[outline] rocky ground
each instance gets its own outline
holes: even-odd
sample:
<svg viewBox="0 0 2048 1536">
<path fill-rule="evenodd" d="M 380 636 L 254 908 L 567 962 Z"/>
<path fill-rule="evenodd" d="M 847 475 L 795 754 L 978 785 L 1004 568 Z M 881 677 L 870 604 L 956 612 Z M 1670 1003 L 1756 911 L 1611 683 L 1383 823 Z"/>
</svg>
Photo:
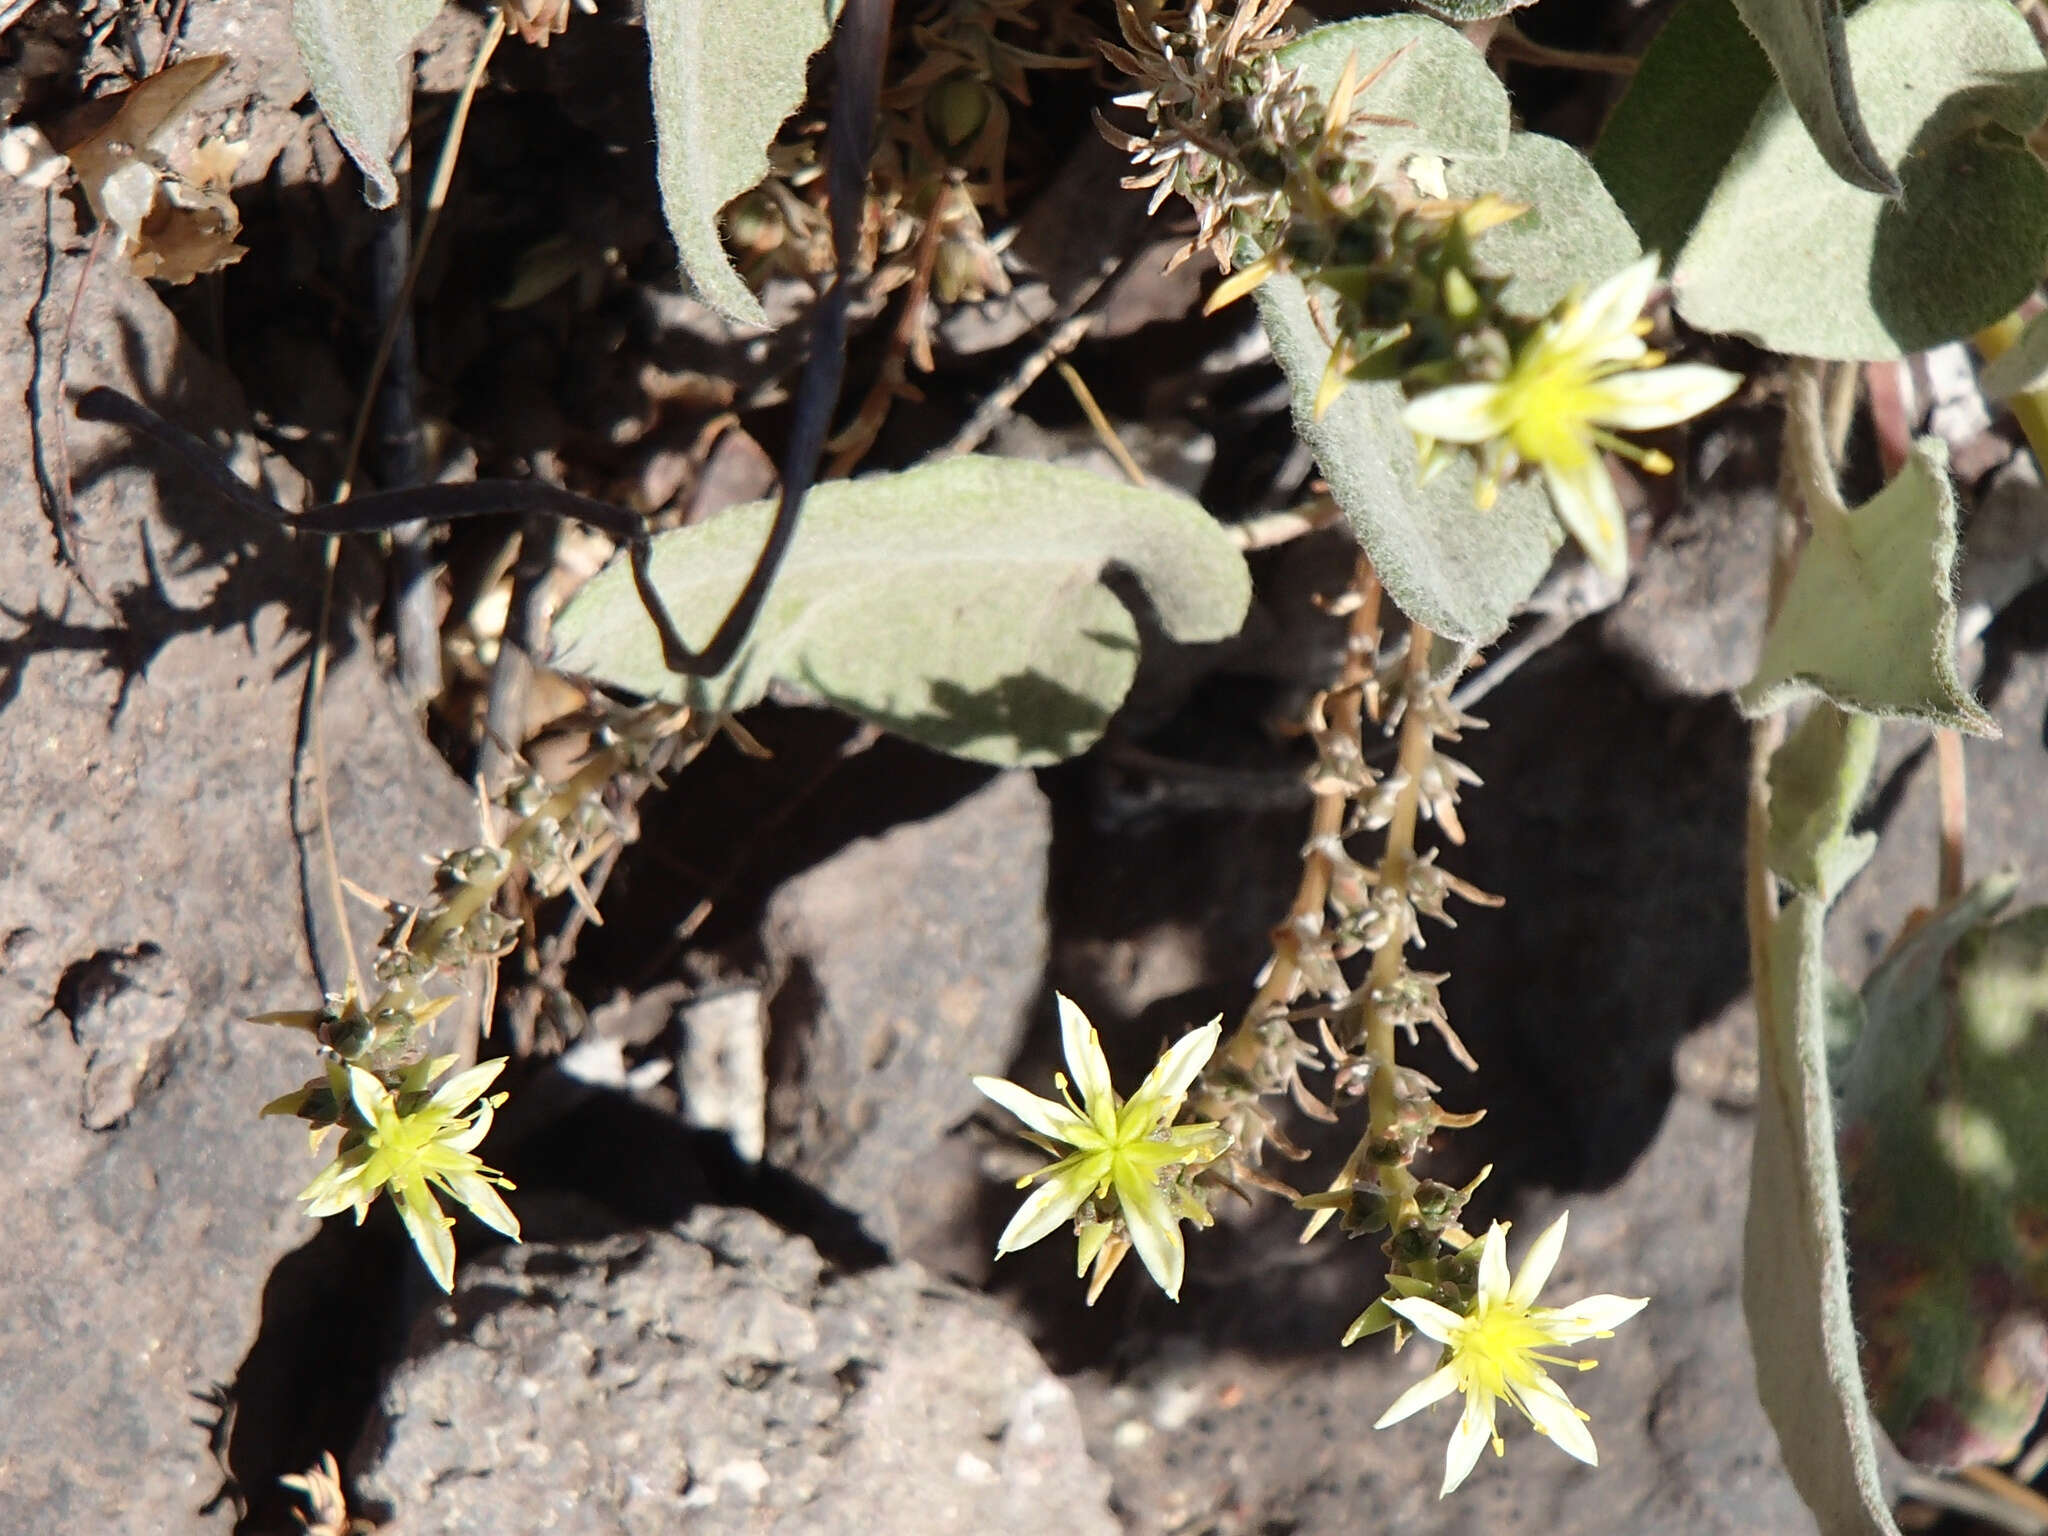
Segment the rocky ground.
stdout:
<svg viewBox="0 0 2048 1536">
<path fill-rule="evenodd" d="M 341 973 L 312 820 L 293 795 L 298 718 L 321 578 L 318 546 L 234 519 L 115 433 L 64 422 L 66 392 L 111 383 L 205 434 L 289 505 L 334 468 L 367 329 L 352 283 L 366 219 L 289 63 L 282 0 L 216 0 L 186 17 L 183 46 L 236 61 L 205 129 L 250 140 L 237 180 L 252 253 L 228 274 L 167 296 L 101 260 L 76 202 L 0 180 L 1 397 L 0 558 L 0 1089 L 11 1152 L 0 1221 L 0 1531 L 271 1532 L 296 1528 L 278 1478 L 338 1458 L 355 1513 L 395 1532 L 1115 1532 L 1184 1536 L 1673 1531 L 1771 1536 L 1807 1528 L 1755 1399 L 1737 1284 L 1755 1066 L 1739 893 L 1745 730 L 1725 698 L 1753 655 L 1771 455 L 1769 413 L 1731 417 L 1700 443 L 1621 603 L 1578 618 L 1485 700 L 1456 872 L 1508 900 L 1429 940 L 1479 1075 L 1423 1051 L 1450 1104 L 1491 1108 L 1453 1155 L 1499 1168 L 1474 1211 L 1532 1230 L 1569 1208 L 1574 1239 L 1554 1285 L 1654 1298 L 1573 1392 L 1592 1413 L 1605 1465 L 1587 1471 L 1525 1434 L 1440 1504 L 1441 1416 L 1375 1434 L 1368 1426 L 1426 1362 L 1336 1340 L 1373 1291 L 1374 1251 L 1331 1234 L 1303 1247 L 1291 1212 L 1230 1206 L 1193 1247 L 1182 1304 L 1123 1274 L 1091 1312 L 1055 1246 L 991 1262 L 1025 1159 L 967 1082 L 985 1071 L 1043 1086 L 1054 1066 L 1053 990 L 1084 1004 L 1122 1072 L 1187 1023 L 1239 1009 L 1292 889 L 1306 808 L 1298 749 L 1266 729 L 1313 685 L 1332 638 L 1306 598 L 1341 581 L 1343 536 L 1317 533 L 1257 557 L 1258 599 L 1243 641 L 1151 662 L 1117 732 L 1089 758 L 1039 773 L 991 774 L 804 709 L 765 707 L 748 720 L 772 761 L 717 747 L 649 800 L 558 999 L 486 1154 L 518 1180 L 522 1247 L 466 1227 L 455 1295 L 430 1286 L 384 1204 L 365 1226 L 305 1224 L 291 1198 L 316 1169 L 295 1127 L 254 1113 L 306 1074 L 303 1042 L 244 1017 L 312 1003 Z M 585 487 L 673 499 L 717 478 L 687 453 L 696 418 L 663 419 L 638 389 L 741 364 L 663 269 L 631 107 L 593 83 L 637 45 L 611 9 L 543 54 L 509 54 L 422 310 L 434 410 L 472 465 L 581 474 Z M 1243 337 L 1186 318 L 1197 290 L 1135 259 L 1077 360 L 1150 468 L 1230 514 L 1284 501 L 1298 484 L 1278 376 Z M 352 880 L 399 898 L 425 891 L 420 855 L 470 840 L 475 814 L 442 716 L 423 731 L 372 628 L 385 577 L 374 549 L 345 549 L 324 714 L 334 838 Z M 2048 893 L 2048 587 L 2009 593 L 1964 662 L 2007 734 L 1969 747 L 1972 869 L 2017 865 Z M 1885 840 L 1835 916 L 1836 962 L 1856 974 L 1933 888 L 1934 768 L 1922 737 L 1895 729 L 1867 821 Z M 532 243 L 535 204 L 626 249 L 597 320 L 545 304 L 484 324 L 462 281 Z M 951 321 L 944 381 L 969 397 L 1030 343 L 996 305 Z M 995 446 L 1083 463 L 1097 452 L 1063 396 L 1040 389 Z M 429 39 L 421 110 L 437 109 L 477 30 L 455 13 Z M 907 410 L 887 452 L 914 454 L 937 418 Z M 1060 196 L 1102 181 L 1092 149 L 1076 148 Z M 592 140 L 628 145 L 595 177 L 575 155 Z M 1311 1185 L 1343 1152 L 1308 1126 Z"/>
</svg>

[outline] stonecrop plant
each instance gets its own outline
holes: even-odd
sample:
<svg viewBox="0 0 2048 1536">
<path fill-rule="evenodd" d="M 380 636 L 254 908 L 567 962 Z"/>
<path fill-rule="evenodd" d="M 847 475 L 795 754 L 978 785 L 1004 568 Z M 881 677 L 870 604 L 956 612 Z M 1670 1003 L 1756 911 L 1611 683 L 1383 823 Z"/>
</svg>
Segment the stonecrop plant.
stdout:
<svg viewBox="0 0 2048 1536">
<path fill-rule="evenodd" d="M 1450 867 L 1486 816 L 1465 806 L 1472 667 L 1531 608 L 1552 569 L 1589 566 L 1613 599 L 1630 579 L 1645 475 L 1684 478 L 1689 425 L 1733 401 L 1783 412 L 1782 469 L 1760 659 L 1738 702 L 1755 735 L 1742 854 L 1761 1070 L 1743 1277 L 1759 1389 L 1792 1478 L 1826 1536 L 1898 1532 L 1877 1472 L 1879 1436 L 1938 1470 L 2012 1459 L 2048 1397 L 2041 1211 L 2048 1210 L 2048 908 L 2002 917 L 2013 882 L 1963 880 L 1959 734 L 1996 735 L 1956 663 L 1959 496 L 1939 437 L 1912 438 L 1900 384 L 1914 355 L 1970 342 L 2035 453 L 2048 452 L 2048 324 L 2034 298 L 2048 261 L 2048 64 L 2021 5 L 1983 0 L 1678 0 L 1641 57 L 1589 61 L 1616 84 L 1589 147 L 1531 131 L 1504 66 L 1587 67 L 1516 28 L 1565 0 L 1441 0 L 1414 13 L 1322 22 L 1313 0 L 749 0 L 645 0 L 660 191 L 683 281 L 723 324 L 764 326 L 774 283 L 819 327 L 778 502 L 758 502 L 627 545 L 558 615 L 550 664 L 634 700 L 565 785 L 522 775 L 500 789 L 477 845 L 441 855 L 425 903 L 390 904 L 371 984 L 262 1019 L 310 1036 L 313 1075 L 264 1111 L 300 1118 L 333 1155 L 300 1197 L 315 1218 L 392 1202 L 437 1285 L 454 1286 L 453 1204 L 516 1240 L 509 1183 L 483 1160 L 504 1063 L 433 1050 L 435 1020 L 475 1006 L 490 1029 L 492 965 L 529 939 L 513 894 L 566 895 L 623 835 L 630 796 L 769 694 L 833 707 L 942 752 L 1007 769 L 1043 766 L 1089 750 L 1125 701 L 1145 638 L 1218 643 L 1245 622 L 1253 537 L 1176 492 L 1022 460 L 952 452 L 852 479 L 946 318 L 1013 288 L 1014 206 L 1050 178 L 1034 93 L 1076 92 L 1187 261 L 1213 265 L 1208 311 L 1250 299 L 1290 394 L 1294 425 L 1357 548 L 1326 612 L 1343 628 L 1342 654 L 1300 714 L 1311 804 L 1297 889 L 1239 1011 L 1180 1034 L 1126 1097 L 1083 1010 L 1056 999 L 1065 1070 L 1046 1084 L 973 1079 L 1042 1154 L 996 1253 L 1070 1238 L 1091 1305 L 1130 1255 L 1167 1299 L 1201 1305 L 1203 1237 L 1233 1199 L 1291 1201 L 1307 1242 L 1335 1226 L 1385 1258 L 1338 1348 L 1383 1334 L 1439 1353 L 1370 1427 L 1389 1428 L 1455 1398 L 1440 1493 L 1463 1486 L 1512 1411 L 1573 1459 L 1598 1464 L 1590 1421 L 1556 1379 L 1656 1299 L 1597 1293 L 1565 1307 L 1538 1303 L 1567 1240 L 1560 1215 L 1509 1269 L 1507 1221 L 1466 1222 L 1491 1168 L 1455 1184 L 1445 1149 L 1484 1114 L 1438 972 L 1417 968 L 1427 926 L 1500 903 Z M 1830 971 L 1824 919 L 1876 843 L 1857 820 L 1884 724 L 1936 738 L 1947 809 L 1938 896 L 1855 987 Z M 379 206 L 391 203 L 403 100 L 391 68 L 442 1 L 301 0 L 293 21 L 318 100 Z M 898 305 L 866 401 L 835 415 L 849 291 Z M 1865 393 L 1884 487 L 1852 509 L 1839 488 L 1851 419 Z M 538 45 L 577 22 L 569 5 L 501 0 L 476 73 L 507 28 Z M 1308 1192 L 1289 1182 L 1304 1120 L 1344 1129 Z M 1424 1030 L 1463 1074 L 1447 1088 L 1415 1065 Z"/>
</svg>

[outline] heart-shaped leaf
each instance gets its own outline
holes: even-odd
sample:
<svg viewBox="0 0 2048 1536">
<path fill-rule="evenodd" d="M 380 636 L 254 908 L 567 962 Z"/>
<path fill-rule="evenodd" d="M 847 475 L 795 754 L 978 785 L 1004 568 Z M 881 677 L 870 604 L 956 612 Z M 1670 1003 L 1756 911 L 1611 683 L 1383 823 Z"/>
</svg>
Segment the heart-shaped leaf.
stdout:
<svg viewBox="0 0 2048 1536">
<path fill-rule="evenodd" d="M 1956 504 L 1947 473 L 1947 447 L 1937 438 L 1921 438 L 1898 476 L 1867 504 L 1842 516 L 1823 516 L 1816 523 L 1764 645 L 1757 675 L 1739 694 L 1739 706 L 1752 716 L 1770 713 L 1796 700 L 1819 695 L 1846 709 L 1885 718 L 1910 718 L 1991 738 L 2000 734 L 1996 724 L 1962 685 L 1953 658 L 1955 627 Z"/>
<path fill-rule="evenodd" d="M 1894 358 L 1968 334 L 2006 313 L 2035 286 L 2048 240 L 2048 173 L 2023 141 L 2048 111 L 2048 73 L 2027 23 L 2006 0 L 1875 0 L 1848 18 L 1847 39 L 1869 131 L 1880 151 L 1899 165 L 1905 196 L 1897 201 L 1849 186 L 1824 161 L 1781 88 L 1768 93 L 1676 260 L 1671 281 L 1679 314 L 1701 329 L 1745 335 L 1776 351 L 1845 360 Z"/>
<path fill-rule="evenodd" d="M 714 679 L 688 680 L 665 670 L 654 628 L 619 562 L 587 584 L 555 622 L 556 666 L 633 692 L 731 712 L 755 703 L 775 681 L 940 750 L 1004 766 L 1045 764 L 1078 754 L 1095 741 L 1129 689 L 1139 653 L 1135 616 L 1102 581 L 1113 570 L 1128 573 L 1143 590 L 1165 633 L 1187 643 L 1217 641 L 1237 632 L 1249 603 L 1249 576 L 1235 544 L 1199 505 L 1173 493 L 1134 489 L 1085 472 L 1018 460 L 973 457 L 816 487 L 806 501 L 801 525 L 752 634 L 732 668 Z M 772 515 L 772 503 L 756 503 L 656 539 L 652 559 L 654 582 L 688 644 L 701 645 L 751 573 Z"/>
<path fill-rule="evenodd" d="M 290 28 L 315 98 L 332 132 L 364 176 L 366 201 L 374 208 L 388 208 L 396 202 L 399 188 L 389 159 L 408 121 L 413 39 L 442 9 L 442 0 L 293 0 Z"/>
<path fill-rule="evenodd" d="M 767 150 L 779 128 L 804 99 L 807 61 L 829 38 L 837 0 L 748 0 L 743 15 L 726 0 L 645 0 L 657 145 L 657 173 L 666 216 L 685 276 L 706 304 L 738 324 L 766 325 L 766 314 L 726 257 L 719 232 L 719 215 L 729 201 L 758 184 L 769 170 Z"/>
</svg>

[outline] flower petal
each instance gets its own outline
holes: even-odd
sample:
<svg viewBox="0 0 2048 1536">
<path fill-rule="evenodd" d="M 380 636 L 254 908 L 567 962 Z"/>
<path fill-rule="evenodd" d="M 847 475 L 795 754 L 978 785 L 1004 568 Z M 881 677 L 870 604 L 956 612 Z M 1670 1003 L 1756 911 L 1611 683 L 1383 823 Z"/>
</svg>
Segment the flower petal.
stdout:
<svg viewBox="0 0 2048 1536">
<path fill-rule="evenodd" d="M 1401 1421 L 1451 1395 L 1457 1390 L 1456 1372 L 1446 1364 L 1403 1392 L 1373 1425 L 1374 1429 L 1383 1429 Z"/>
<path fill-rule="evenodd" d="M 446 1292 L 452 1292 L 455 1252 L 450 1230 L 452 1223 L 441 1211 L 422 1179 L 394 1191 L 394 1200 L 416 1248 L 436 1282 Z"/>
<path fill-rule="evenodd" d="M 1570 1344 L 1611 1333 L 1622 1323 L 1637 1315 L 1648 1303 L 1648 1298 L 1626 1298 L 1606 1293 L 1585 1298 L 1569 1307 L 1560 1309 L 1538 1309 L 1534 1315 L 1550 1336 L 1560 1343 Z"/>
<path fill-rule="evenodd" d="M 1131 1103 L 1156 1106 L 1154 1123 L 1171 1119 L 1192 1084 L 1212 1055 L 1220 1039 L 1220 1024 L 1212 1022 L 1185 1036 L 1161 1056 L 1132 1098 Z M 1153 1124 L 1141 1128 L 1140 1135 L 1152 1129 Z"/>
<path fill-rule="evenodd" d="M 488 1134 L 494 1120 L 495 1106 L 488 1098 L 479 1107 L 476 1113 L 466 1125 L 459 1120 L 452 1121 L 450 1125 L 458 1127 L 436 1137 L 435 1146 L 469 1154 Z"/>
<path fill-rule="evenodd" d="M 1080 1008 L 1063 994 L 1056 994 L 1065 1059 L 1088 1117 L 1105 1136 L 1113 1135 L 1117 1103 L 1109 1070 L 1096 1031 Z"/>
<path fill-rule="evenodd" d="M 1534 1378 L 1519 1384 L 1523 1409 L 1533 1423 L 1570 1456 L 1590 1466 L 1598 1466 L 1597 1448 L 1584 1420 L 1562 1388 L 1546 1374 L 1537 1373 Z"/>
<path fill-rule="evenodd" d="M 1086 1179 L 1076 1178 L 1071 1172 L 1046 1181 L 1029 1195 L 1000 1236 L 996 1252 L 997 1257 L 1032 1245 L 1070 1220 L 1090 1193 L 1092 1186 Z"/>
<path fill-rule="evenodd" d="M 428 1101 L 430 1107 L 450 1113 L 462 1110 L 485 1091 L 503 1071 L 508 1058 L 493 1058 L 451 1077 L 436 1088 Z"/>
<path fill-rule="evenodd" d="M 1510 1304 L 1526 1307 L 1533 1303 L 1550 1277 L 1562 1248 L 1568 1224 L 1568 1210 L 1542 1233 L 1525 1254 L 1508 1294 Z"/>
<path fill-rule="evenodd" d="M 1447 1450 L 1445 1479 L 1440 1490 L 1440 1498 L 1447 1496 L 1463 1482 L 1472 1470 L 1482 1450 L 1495 1434 L 1491 1398 L 1478 1393 L 1468 1394 L 1465 1410 L 1461 1415 Z"/>
<path fill-rule="evenodd" d="M 1386 1297 L 1386 1305 L 1424 1336 L 1443 1344 L 1450 1344 L 1468 1328 L 1468 1319 L 1434 1302 L 1422 1298 Z"/>
<path fill-rule="evenodd" d="M 1500 408 L 1501 387 L 1493 384 L 1466 384 L 1449 386 L 1430 391 L 1411 400 L 1402 411 L 1403 424 L 1415 435 L 1451 442 L 1477 444 L 1502 434 L 1507 424 Z"/>
<path fill-rule="evenodd" d="M 1618 581 L 1625 581 L 1629 569 L 1626 521 L 1602 454 L 1590 452 L 1577 464 L 1566 464 L 1553 459 L 1543 463 L 1544 475 L 1557 516 L 1599 570 Z"/>
<path fill-rule="evenodd" d="M 1558 349 L 1576 351 L 1596 347 L 1619 336 L 1633 336 L 1633 329 L 1657 281 L 1659 258 L 1653 254 L 1642 257 L 1596 286 L 1558 327 L 1550 343 Z"/>
<path fill-rule="evenodd" d="M 514 1240 L 520 1239 L 520 1225 L 517 1218 L 506 1205 L 491 1182 L 479 1174 L 467 1172 L 443 1175 L 441 1181 L 451 1197 L 467 1208 L 482 1222 Z"/>
<path fill-rule="evenodd" d="M 1142 1263 L 1170 1300 L 1178 1301 L 1184 1273 L 1185 1251 L 1178 1218 L 1164 1192 L 1141 1171 L 1119 1160 L 1115 1168 L 1114 1183 L 1128 1236 Z"/>
<path fill-rule="evenodd" d="M 1492 1222 L 1485 1236 L 1477 1274 L 1477 1300 L 1479 1308 L 1489 1308 L 1500 1305 L 1507 1297 L 1509 1290 L 1509 1276 L 1506 1252 L 1508 1235 L 1513 1223 Z"/>
<path fill-rule="evenodd" d="M 1590 418 L 1601 425 L 1624 430 L 1644 430 L 1668 426 L 1694 417 L 1727 399 L 1743 382 L 1743 375 L 1703 364 L 1678 364 L 1613 374 L 1599 381 L 1595 388 L 1599 401 Z"/>
<path fill-rule="evenodd" d="M 349 1079 L 350 1095 L 364 1121 L 371 1125 L 379 1124 L 380 1115 L 388 1116 L 395 1113 L 395 1107 L 389 1092 L 378 1078 L 361 1068 L 351 1065 L 347 1068 Z"/>
<path fill-rule="evenodd" d="M 1069 1145 L 1091 1145 L 1096 1139 L 1088 1122 L 1077 1117 L 1065 1106 L 1042 1098 L 1007 1080 L 985 1076 L 977 1076 L 971 1079 L 979 1091 L 1024 1123 L 1027 1128 L 1058 1142 Z M 1086 1138 L 1077 1143 L 1076 1132 Z"/>
</svg>

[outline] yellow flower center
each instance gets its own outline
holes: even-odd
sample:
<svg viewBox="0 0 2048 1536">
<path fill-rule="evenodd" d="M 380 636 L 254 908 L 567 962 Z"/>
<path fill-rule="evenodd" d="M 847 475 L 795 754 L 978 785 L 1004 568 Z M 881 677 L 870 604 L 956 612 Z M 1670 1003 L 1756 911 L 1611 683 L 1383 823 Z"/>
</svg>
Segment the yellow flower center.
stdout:
<svg viewBox="0 0 2048 1536">
<path fill-rule="evenodd" d="M 1570 356 L 1546 355 L 1541 347 L 1500 386 L 1498 407 L 1507 434 L 1522 460 L 1571 468 L 1582 464 L 1591 452 L 1594 435 L 1592 424 L 1605 403 L 1597 384 L 1598 375 Z"/>
<path fill-rule="evenodd" d="M 1537 1362 L 1549 1358 L 1536 1353 L 1540 1346 L 1557 1342 L 1549 1332 L 1529 1317 L 1527 1309 L 1507 1302 L 1483 1309 L 1473 1315 L 1453 1346 L 1453 1362 L 1462 1390 L 1518 1402 L 1519 1392 L 1543 1374 Z"/>
</svg>

